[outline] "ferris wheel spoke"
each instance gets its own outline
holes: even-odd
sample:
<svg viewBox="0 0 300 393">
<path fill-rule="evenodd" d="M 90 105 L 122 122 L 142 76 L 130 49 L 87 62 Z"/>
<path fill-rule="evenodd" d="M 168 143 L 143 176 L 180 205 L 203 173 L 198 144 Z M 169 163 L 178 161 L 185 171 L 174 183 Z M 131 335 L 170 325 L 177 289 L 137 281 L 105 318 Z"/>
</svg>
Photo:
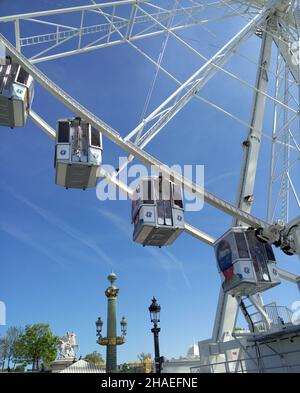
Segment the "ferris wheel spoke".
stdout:
<svg viewBox="0 0 300 393">
<path fill-rule="evenodd" d="M 157 115 L 161 114 L 161 116 L 157 122 L 148 129 L 140 139 L 140 142 L 149 141 L 174 117 L 176 113 L 184 107 L 195 94 L 197 94 L 207 81 L 213 76 L 217 69 L 257 91 L 255 87 L 237 77 L 233 74 L 225 70 L 222 67 L 232 54 L 237 51 L 237 46 L 226 51 L 226 53 L 222 53 L 222 50 L 217 53 L 218 54 L 209 60 L 197 51 L 175 34 L 171 32 L 172 35 L 189 48 L 202 59 L 208 62 L 191 77 L 162 104 L 139 125 L 127 135 L 126 139 L 129 139 L 144 129 L 146 125 L 150 124 Z M 264 92 L 262 94 L 272 100 L 276 100 L 281 105 L 292 112 L 299 113 L 287 105 L 283 103 Z M 181 94 L 189 84 L 191 85 L 190 89 L 182 97 Z M 173 101 L 173 103 L 168 111 L 165 111 L 165 106 Z M 204 76 L 200 75 L 203 71 Z M 164 113 L 160 113 L 162 109 Z"/>
<path fill-rule="evenodd" d="M 297 192 L 293 182 L 290 176 L 289 172 L 287 172 L 287 176 L 289 180 L 290 185 L 295 199 L 299 209 L 300 209 L 300 200 Z"/>
<path fill-rule="evenodd" d="M 273 2 L 271 12 L 273 22 L 280 17 L 281 24 L 269 24 L 268 34 L 275 43 L 281 56 L 284 69 L 276 77 L 282 93 L 275 96 L 268 94 L 266 89 L 260 89 L 259 85 L 254 86 L 224 68 L 229 59 L 238 52 L 239 47 L 254 33 L 265 35 L 266 31 L 265 24 L 266 17 L 270 15 L 270 9 L 264 8 L 265 1 L 250 2 L 246 1 L 228 1 L 224 0 L 201 3 L 194 0 L 190 0 L 184 4 L 176 0 L 167 8 L 163 2 L 139 1 L 129 0 L 98 4 L 93 0 L 93 5 L 4 17 L 0 17 L 0 21 L 15 21 L 16 46 L 19 51 L 24 47 L 42 44 L 48 46 L 31 57 L 32 64 L 77 53 L 82 53 L 114 45 L 128 44 L 152 63 L 157 69 L 170 77 L 178 88 L 119 143 L 125 146 L 133 159 L 134 155 L 140 158 L 144 148 L 193 97 L 199 102 L 203 102 L 246 127 L 251 131 L 272 140 L 274 147 L 274 163 L 273 180 L 277 182 L 282 174 L 286 174 L 280 187 L 285 199 L 284 206 L 288 205 L 287 201 L 289 190 L 295 190 L 292 173 L 298 161 L 299 147 L 298 140 L 293 131 L 295 122 L 298 118 L 299 101 L 294 93 L 299 87 L 299 76 L 290 47 L 291 41 L 298 37 L 298 27 L 300 20 L 291 21 L 291 12 L 284 14 L 287 2 Z M 258 96 L 272 100 L 277 107 L 277 125 L 274 139 L 262 132 L 262 128 L 254 123 L 249 124 L 237 116 L 200 95 L 201 90 L 217 72 L 220 72 L 254 91 Z M 171 71 L 162 66 L 159 59 L 154 59 L 135 42 L 159 35 L 169 35 L 204 62 L 203 66 L 186 80 L 182 82 L 175 77 Z M 194 26 L 199 26 L 205 29 L 207 24 L 221 21 L 233 17 L 239 17 L 247 21 L 247 26 L 210 58 L 198 51 L 176 32 Z M 80 21 L 78 26 L 70 26 L 66 23 L 57 23 L 39 18 L 61 14 L 79 11 Z M 22 20 L 43 26 L 49 30 L 44 34 L 21 37 L 20 24 Z M 97 14 L 100 23 L 92 26 L 89 19 L 90 14 Z M 75 50 L 63 51 L 66 43 L 73 40 L 75 44 Z M 242 221 L 242 215 L 239 212 L 233 216 Z M 264 65 L 254 64 L 263 72 Z M 214 203 L 214 198 L 206 195 L 209 201 Z M 282 14 L 272 12 L 276 7 Z M 215 16 L 210 14 L 210 10 L 217 11 Z M 129 140 L 135 135 L 135 143 Z M 281 172 L 278 178 L 277 164 Z M 48 32 L 54 28 L 56 32 Z M 249 222 L 247 216 L 245 222 Z M 207 30 L 210 35 L 214 34 Z"/>
<path fill-rule="evenodd" d="M 281 55 L 285 61 L 296 83 L 299 83 L 299 73 L 298 66 L 296 65 L 291 53 L 290 47 L 288 42 L 284 42 L 283 40 L 280 40 L 276 37 L 274 37 L 274 41 L 277 46 L 279 50 Z"/>
<path fill-rule="evenodd" d="M 108 172 L 103 168 L 100 169 L 99 177 L 104 177 L 107 182 L 112 184 L 116 186 L 124 192 L 132 199 L 134 193 L 134 189 L 130 188 L 124 183 L 116 178 L 115 174 L 112 174 Z M 56 137 L 56 131 L 42 118 L 34 111 L 32 109 L 30 112 L 30 117 L 35 124 L 48 136 L 54 141 Z M 185 222 L 185 232 L 189 234 L 199 240 L 207 244 L 212 245 L 216 239 L 210 235 L 195 227 Z"/>
<path fill-rule="evenodd" d="M 297 158 L 293 159 L 295 160 L 290 161 L 285 165 L 283 169 L 280 169 L 280 173 L 276 176 L 274 176 L 274 182 L 278 181 L 282 175 L 282 173 L 286 173 L 285 174 L 295 167 L 298 163 L 299 159 Z"/>
<path fill-rule="evenodd" d="M 248 130 L 259 131 L 254 126 L 242 119 L 221 107 L 199 95 L 199 92 L 194 96 L 198 100 L 205 103 L 215 109 L 246 127 Z M 136 45 L 129 41 L 128 40 L 128 44 L 132 46 L 135 49 L 143 56 L 157 67 L 157 68 L 164 73 L 180 86 L 183 84 L 168 71 L 153 59 L 144 51 Z M 117 175 L 124 170 L 127 166 L 134 158 L 134 156 L 129 156 L 127 159 L 119 169 Z M 289 122 L 282 128 L 284 129 L 295 119 L 299 116 L 296 112 L 289 120 Z M 139 138 L 134 142 L 142 148 L 144 148 L 150 141 L 150 139 L 146 140 L 142 145 L 139 145 Z M 271 141 L 273 141 L 273 137 L 261 131 L 262 136 Z M 286 143 L 278 140 L 278 137 L 274 143 L 281 144 L 286 147 Z M 161 114 L 169 110 L 171 108 L 166 108 Z M 152 118 L 155 119 L 159 116 L 159 114 L 155 116 Z M 289 147 L 295 149 L 294 145 Z M 277 133 L 280 134 L 281 130 Z"/>
<path fill-rule="evenodd" d="M 118 6 L 113 6 L 112 8 L 112 12 L 110 13 L 102 11 L 104 10 L 98 9 L 100 10 L 94 9 L 89 11 L 89 12 L 101 15 L 106 16 L 110 18 L 113 16 L 113 19 L 116 19 L 117 21 L 126 22 L 127 24 L 128 20 L 129 19 L 120 16 L 115 14 L 117 13 L 115 12 Z M 96 4 L 95 2 L 94 4 Z"/>
<path fill-rule="evenodd" d="M 288 129 L 289 134 L 291 138 L 292 139 L 295 146 L 298 152 L 300 153 L 300 147 L 296 140 L 295 136 L 294 135 L 290 129 Z"/>
<path fill-rule="evenodd" d="M 268 223 L 272 219 L 278 218 L 288 222 L 291 212 L 299 209 L 299 194 L 292 178 L 298 178 L 300 153 L 298 137 L 299 123 L 299 116 L 290 115 L 284 108 L 277 107 L 274 113 L 274 124 L 270 171 L 268 206 Z M 287 63 L 282 55 L 282 51 L 278 49 L 277 74 L 281 74 L 282 78 L 276 82 L 277 89 L 276 96 L 281 95 L 282 99 L 285 103 L 293 103 L 299 109 L 299 100 L 295 98 L 294 94 L 299 95 L 299 85 L 295 80 Z M 290 81 L 290 74 L 293 79 Z M 297 130 L 297 134 L 293 131 Z"/>
<path fill-rule="evenodd" d="M 267 223 L 237 208 L 233 205 L 205 190 L 197 184 L 184 177 L 180 174 L 174 171 L 157 159 L 136 146 L 131 142 L 124 140 L 119 133 L 81 105 L 81 104 L 69 95 L 61 88 L 48 78 L 38 69 L 25 58 L 22 54 L 18 52 L 10 42 L 0 35 L 0 42 L 7 48 L 9 52 L 22 66 L 28 72 L 45 88 L 52 94 L 66 105 L 70 109 L 88 121 L 93 127 L 106 136 L 114 143 L 139 159 L 147 165 L 151 165 L 164 176 L 173 179 L 195 195 L 200 198 L 204 198 L 205 201 L 215 207 L 233 216 L 235 216 L 244 222 L 256 227 L 266 227 Z"/>
<path fill-rule="evenodd" d="M 202 80 L 197 79 L 201 74 L 210 70 L 214 60 L 219 60 L 221 55 L 224 64 L 226 59 L 221 49 L 212 59 L 209 60 L 198 52 L 188 44 L 184 42 L 181 38 L 174 34 L 171 34 L 176 38 L 182 43 L 189 48 L 195 53 L 203 60 L 207 60 L 207 63 L 202 67 L 194 74 L 162 104 L 139 125 L 130 133 L 129 133 L 126 138 L 128 141 L 131 137 L 140 132 L 140 130 L 144 128 L 146 124 L 150 122 L 158 113 L 165 109 L 166 105 L 173 101 L 174 99 L 173 112 L 172 114 L 170 109 L 166 116 L 165 112 L 163 115 L 164 116 L 163 120 L 170 120 L 171 117 L 173 117 L 178 109 L 183 107 L 185 105 L 179 105 L 182 103 L 186 104 L 194 94 L 200 90 L 200 84 Z M 150 132 L 148 130 L 148 134 L 157 132 L 160 127 L 165 123 L 160 119 L 156 125 L 156 129 L 152 128 Z M 189 92 L 185 93 L 184 99 L 178 99 L 181 93 L 188 85 L 192 85 Z M 245 32 L 249 34 L 249 30 Z M 141 10 L 145 13 L 147 11 Z M 226 54 L 231 52 L 227 51 Z M 224 49 L 227 49 L 226 45 Z M 220 59 L 218 63 L 221 63 Z"/>
<path fill-rule="evenodd" d="M 206 100 L 198 95 L 194 96 L 202 101 L 206 102 L 207 103 L 215 108 L 219 110 L 223 113 L 245 125 L 249 128 L 251 128 L 251 126 L 247 123 L 235 116 L 207 100 Z M 133 43 L 129 41 L 127 42 L 136 49 L 147 58 L 161 70 L 174 80 L 177 83 L 181 85 L 181 83 L 174 77 L 149 56 L 143 51 L 136 46 L 137 45 L 131 44 Z M 145 140 L 141 147 L 143 148 L 149 143 L 152 138 L 151 136 L 151 139 Z M 128 158 L 128 162 L 130 162 L 133 158 L 132 156 Z M 162 114 L 170 109 L 166 108 L 161 114 Z M 152 118 L 154 119 L 156 118 L 160 115 L 157 115 Z M 270 138 L 267 134 L 265 136 Z M 121 34 L 122 38 L 124 37 Z M 189 86 L 190 84 L 186 85 Z M 139 141 L 138 139 L 137 142 Z"/>
</svg>

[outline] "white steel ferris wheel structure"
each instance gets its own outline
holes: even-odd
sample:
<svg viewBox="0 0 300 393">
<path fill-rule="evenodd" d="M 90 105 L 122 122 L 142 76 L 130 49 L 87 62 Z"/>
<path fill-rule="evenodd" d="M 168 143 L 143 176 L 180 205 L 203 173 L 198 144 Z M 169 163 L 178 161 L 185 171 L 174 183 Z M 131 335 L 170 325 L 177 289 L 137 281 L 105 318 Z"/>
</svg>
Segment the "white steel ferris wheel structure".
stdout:
<svg viewBox="0 0 300 393">
<path fill-rule="evenodd" d="M 128 154 L 127 166 L 134 158 L 154 167 L 159 173 L 183 184 L 186 189 L 233 218 L 233 227 L 242 224 L 259 229 L 262 238 L 272 244 L 280 245 L 284 252 L 300 255 L 300 218 L 291 216 L 291 211 L 299 211 L 300 203 L 299 161 L 300 157 L 299 108 L 300 91 L 299 87 L 300 77 L 299 68 L 300 2 L 296 0 L 211 1 L 177 0 L 170 2 L 163 0 L 124 0 L 97 4 L 94 0 L 89 5 L 0 17 L 0 23 L 14 23 L 15 41 L 14 45 L 0 34 L 0 43 L 6 47 L 7 53 L 30 74 L 38 83 L 77 115 L 81 117 Z M 154 65 L 155 69 L 170 78 L 178 87 L 148 115 L 144 114 L 143 119 L 128 135 L 124 136 L 93 114 L 40 71 L 35 64 L 118 45 L 128 45 Z M 159 138 L 159 134 L 169 122 L 176 122 L 176 115 L 193 99 L 205 103 L 248 129 L 248 135 L 243 144 L 244 155 L 235 205 L 215 195 L 172 170 L 166 165 L 145 151 L 145 147 L 155 138 Z M 246 121 L 201 95 L 201 90 L 219 72 L 253 91 L 253 98 L 250 121 Z M 216 23 L 236 17 L 243 21 L 243 27 L 211 57 L 204 55 L 178 33 L 183 30 L 195 26 L 206 29 L 212 23 Z M 254 200 L 255 180 L 262 137 L 271 141 L 271 158 L 268 185 L 268 207 L 265 217 L 259 218 L 250 213 Z M 169 36 L 188 50 L 203 64 L 184 81 L 179 80 L 173 73 L 162 65 L 161 57 Z M 256 63 L 256 82 L 252 84 L 225 68 L 226 64 L 237 56 L 242 45 L 254 34 L 260 42 L 260 52 Z M 235 325 L 238 303 L 236 299 L 224 294 L 221 289 L 213 336 L 215 340 L 221 340 L 225 331 L 233 331 Z M 161 55 L 157 60 L 139 43 L 157 36 L 165 37 Z M 212 236 L 186 223 L 184 231 L 211 246 L 215 240 Z M 55 139 L 55 130 L 32 109 L 29 116 L 50 138 Z M 118 174 L 109 174 L 102 169 L 102 176 L 130 195 L 134 192 L 118 179 Z M 267 100 L 273 104 L 272 125 L 271 132 L 263 130 Z M 298 276 L 279 269 L 281 277 L 299 283 Z M 62 18 L 79 14 L 79 24 L 62 22 Z M 35 35 L 23 36 L 23 23 L 36 31 Z M 270 69 L 272 49 L 276 56 L 275 72 Z M 271 93 L 269 84 L 271 72 L 275 82 Z"/>
</svg>

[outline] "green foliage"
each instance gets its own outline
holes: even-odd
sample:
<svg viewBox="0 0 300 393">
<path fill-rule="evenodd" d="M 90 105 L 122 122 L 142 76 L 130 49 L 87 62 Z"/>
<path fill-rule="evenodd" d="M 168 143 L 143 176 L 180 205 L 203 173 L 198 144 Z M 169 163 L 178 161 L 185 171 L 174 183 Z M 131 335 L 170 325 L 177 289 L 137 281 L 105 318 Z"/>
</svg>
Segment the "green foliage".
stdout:
<svg viewBox="0 0 300 393">
<path fill-rule="evenodd" d="M 128 373 L 132 372 L 131 367 L 126 363 L 125 363 L 121 365 L 119 371 L 122 373 Z"/>
<path fill-rule="evenodd" d="M 53 334 L 50 328 L 49 324 L 39 323 L 40 324 L 26 325 L 24 333 L 20 337 L 16 344 L 15 349 L 15 353 L 18 363 L 22 363 L 27 365 L 32 364 L 32 370 L 38 370 L 41 368 L 42 364 L 46 366 L 50 364 L 51 361 L 55 360 L 57 352 L 56 347 L 58 341 L 58 337 Z"/>
<path fill-rule="evenodd" d="M 18 341 L 23 332 L 23 329 L 18 327 L 12 326 L 7 329 L 5 336 L 0 338 L 0 366 L 2 371 L 7 370 L 11 370 L 11 363 L 13 362 L 15 366 L 16 360 L 16 344 Z"/>
<path fill-rule="evenodd" d="M 7 347 L 7 342 L 6 337 L 1 337 L 0 340 L 0 363 L 1 371 L 5 370 L 4 369 L 7 357 L 8 350 Z"/>
<path fill-rule="evenodd" d="M 145 368 L 143 364 L 141 363 L 132 363 L 126 364 L 128 363 L 124 363 L 119 366 L 119 372 L 122 373 L 143 373 L 145 372 Z"/>
<path fill-rule="evenodd" d="M 26 367 L 26 364 L 20 364 L 16 366 L 13 371 L 16 372 L 24 372 Z"/>
<path fill-rule="evenodd" d="M 86 355 L 84 359 L 86 361 L 90 363 L 91 364 L 97 365 L 99 367 L 103 368 L 105 367 L 105 363 L 103 359 L 101 354 L 99 352 L 95 351 L 94 351 L 91 353 Z"/>
<path fill-rule="evenodd" d="M 145 353 L 143 352 L 137 355 L 138 360 L 142 363 L 146 363 L 144 362 L 148 359 L 151 359 L 151 354 L 149 353 Z"/>
</svg>

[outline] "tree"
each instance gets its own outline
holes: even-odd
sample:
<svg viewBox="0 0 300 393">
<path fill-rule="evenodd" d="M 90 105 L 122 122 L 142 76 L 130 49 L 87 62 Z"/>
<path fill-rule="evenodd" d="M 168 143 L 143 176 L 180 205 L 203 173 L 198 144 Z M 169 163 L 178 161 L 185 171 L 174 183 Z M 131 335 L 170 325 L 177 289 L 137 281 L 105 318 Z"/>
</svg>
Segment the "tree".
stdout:
<svg viewBox="0 0 300 393">
<path fill-rule="evenodd" d="M 105 366 L 105 363 L 103 359 L 101 354 L 99 352 L 95 351 L 94 351 L 91 353 L 86 355 L 84 359 L 86 361 L 90 363 L 98 366 L 102 368 L 106 367 Z"/>
<path fill-rule="evenodd" d="M 0 340 L 0 363 L 1 371 L 3 371 L 5 367 L 5 365 L 7 358 L 8 351 L 7 346 L 7 342 L 6 337 L 1 337 Z"/>
<path fill-rule="evenodd" d="M 143 352 L 137 355 L 138 360 L 142 363 L 145 363 L 147 359 L 151 359 L 151 354 L 149 353 L 145 353 Z"/>
<path fill-rule="evenodd" d="M 7 369 L 9 372 L 10 368 L 10 362 L 12 361 L 14 362 L 14 366 L 15 368 L 16 358 L 15 360 L 16 350 L 16 345 L 18 341 L 23 333 L 23 329 L 15 326 L 9 327 L 6 333 L 7 356 Z"/>
<path fill-rule="evenodd" d="M 10 368 L 12 360 L 14 363 L 14 368 L 15 366 L 15 354 L 16 344 L 21 335 L 23 331 L 23 329 L 18 327 L 13 326 L 9 328 L 8 328 L 6 332 L 5 336 L 0 339 L 0 360 L 2 372 L 5 368 L 5 363 L 7 371 L 10 371 L 11 367 Z"/>
<path fill-rule="evenodd" d="M 120 367 L 120 372 L 123 373 L 128 373 L 132 372 L 131 368 L 127 363 L 123 363 Z"/>
<path fill-rule="evenodd" d="M 57 352 L 56 347 L 59 338 L 53 334 L 50 328 L 49 324 L 39 323 L 40 324 L 26 325 L 24 333 L 20 337 L 16 344 L 16 353 L 15 355 L 18 360 L 18 363 L 24 363 L 27 365 L 32 364 L 32 370 L 39 370 L 42 364 L 49 365 L 51 361 L 55 360 Z"/>
<path fill-rule="evenodd" d="M 14 372 L 25 372 L 26 364 L 20 364 L 18 365 L 14 368 Z"/>
</svg>

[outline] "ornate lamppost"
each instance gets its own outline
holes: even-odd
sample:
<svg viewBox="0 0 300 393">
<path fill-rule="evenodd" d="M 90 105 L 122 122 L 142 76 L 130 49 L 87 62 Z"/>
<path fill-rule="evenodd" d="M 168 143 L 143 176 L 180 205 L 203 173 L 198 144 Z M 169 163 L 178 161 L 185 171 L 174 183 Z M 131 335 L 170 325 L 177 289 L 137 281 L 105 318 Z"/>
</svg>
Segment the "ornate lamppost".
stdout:
<svg viewBox="0 0 300 393">
<path fill-rule="evenodd" d="M 155 360 L 155 369 L 156 373 L 161 373 L 162 367 L 162 357 L 160 357 L 159 344 L 159 337 L 160 327 L 159 329 L 158 324 L 160 321 L 160 312 L 161 308 L 154 296 L 152 302 L 149 308 L 151 322 L 155 325 L 154 326 L 151 330 L 154 336 L 154 340 Z"/>
<path fill-rule="evenodd" d="M 106 372 L 117 372 L 117 345 L 121 345 L 125 343 L 125 338 L 127 331 L 127 320 L 123 317 L 120 323 L 122 336 L 117 336 L 117 299 L 119 290 L 114 284 L 117 278 L 117 276 L 113 272 L 107 277 L 111 285 L 106 289 L 105 294 L 108 300 L 107 319 L 107 336 L 105 337 L 102 336 L 102 332 L 103 322 L 99 316 L 98 320 L 96 322 L 96 333 L 98 338 L 96 343 L 107 347 L 106 354 Z"/>
</svg>

